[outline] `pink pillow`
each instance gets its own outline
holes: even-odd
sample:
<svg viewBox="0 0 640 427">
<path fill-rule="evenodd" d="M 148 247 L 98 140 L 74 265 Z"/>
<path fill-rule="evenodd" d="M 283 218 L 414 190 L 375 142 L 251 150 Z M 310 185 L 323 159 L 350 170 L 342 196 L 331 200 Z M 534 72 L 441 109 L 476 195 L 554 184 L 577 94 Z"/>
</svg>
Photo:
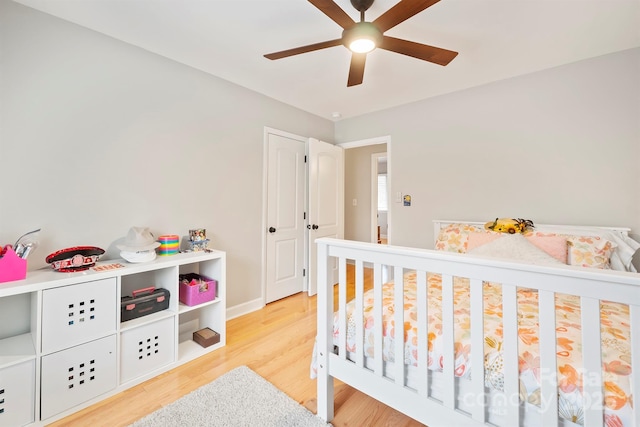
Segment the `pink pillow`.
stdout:
<svg viewBox="0 0 640 427">
<path fill-rule="evenodd" d="M 473 250 L 473 249 L 491 242 L 501 237 L 503 237 L 503 233 L 491 232 L 470 232 L 468 237 L 467 248 L 467 252 Z"/>
<path fill-rule="evenodd" d="M 567 256 L 568 250 L 567 239 L 565 236 L 555 235 L 528 235 L 530 236 L 525 236 L 529 241 L 531 243 L 551 256 L 565 264 L 567 264 Z"/>
<path fill-rule="evenodd" d="M 564 264 L 567 264 L 567 239 L 565 236 L 555 235 L 526 235 L 526 237 L 529 242 Z M 504 233 L 488 232 L 470 232 L 467 245 L 467 251 L 491 242 L 504 236 Z"/>
</svg>

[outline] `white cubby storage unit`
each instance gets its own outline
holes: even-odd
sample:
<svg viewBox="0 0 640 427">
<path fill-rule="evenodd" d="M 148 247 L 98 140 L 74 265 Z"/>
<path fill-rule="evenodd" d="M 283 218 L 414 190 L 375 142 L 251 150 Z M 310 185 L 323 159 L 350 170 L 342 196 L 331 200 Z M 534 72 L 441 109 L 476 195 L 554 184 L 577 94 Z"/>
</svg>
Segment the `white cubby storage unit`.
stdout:
<svg viewBox="0 0 640 427">
<path fill-rule="evenodd" d="M 121 260 L 102 261 L 98 265 L 121 263 L 123 268 L 100 271 L 89 270 L 75 273 L 61 273 L 46 269 L 29 272 L 26 279 L 0 284 L 0 426 L 43 426 L 225 345 L 226 341 L 226 253 L 215 251 L 161 256 L 149 263 L 131 264 Z M 130 295 L 134 290 L 151 287 L 167 289 L 171 295 L 168 309 L 124 322 L 120 318 L 120 297 Z M 195 306 L 188 306 L 179 302 L 179 274 L 197 273 L 217 280 L 217 294 L 214 300 Z M 220 342 L 204 349 L 192 340 L 193 332 L 207 326 L 220 334 Z"/>
</svg>

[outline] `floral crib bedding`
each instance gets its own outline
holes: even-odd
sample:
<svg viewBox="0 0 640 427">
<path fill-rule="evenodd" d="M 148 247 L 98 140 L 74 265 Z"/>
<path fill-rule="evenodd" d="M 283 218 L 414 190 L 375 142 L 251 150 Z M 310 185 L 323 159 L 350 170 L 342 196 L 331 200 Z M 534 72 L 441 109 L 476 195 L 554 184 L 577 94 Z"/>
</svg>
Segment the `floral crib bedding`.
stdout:
<svg viewBox="0 0 640 427">
<path fill-rule="evenodd" d="M 601 333 L 603 369 L 605 426 L 633 426 L 631 419 L 632 394 L 630 389 L 631 365 L 629 310 L 627 305 L 602 301 L 601 306 Z M 578 296 L 556 294 L 557 359 L 559 390 L 558 406 L 561 417 L 582 425 L 583 409 L 582 379 L 580 304 Z M 518 343 L 521 399 L 540 407 L 540 375 L 538 338 L 538 296 L 535 290 L 518 288 Z M 503 391 L 502 354 L 502 304 L 501 285 L 484 283 L 485 386 Z M 455 329 L 455 376 L 469 378 L 472 371 L 470 356 L 469 280 L 455 277 L 454 281 Z M 442 297 L 441 276 L 428 273 L 428 369 L 441 371 L 443 358 L 441 305 Z M 417 366 L 416 272 L 405 273 L 404 330 L 405 342 L 404 363 Z M 394 363 L 393 281 L 383 285 L 383 359 Z M 373 290 L 364 293 L 365 356 L 374 357 L 373 308 Z M 348 318 L 347 351 L 355 351 L 354 300 L 347 305 Z M 334 316 L 333 337 L 336 345 L 338 334 L 338 312 Z M 315 350 L 310 373 L 315 377 Z"/>
</svg>

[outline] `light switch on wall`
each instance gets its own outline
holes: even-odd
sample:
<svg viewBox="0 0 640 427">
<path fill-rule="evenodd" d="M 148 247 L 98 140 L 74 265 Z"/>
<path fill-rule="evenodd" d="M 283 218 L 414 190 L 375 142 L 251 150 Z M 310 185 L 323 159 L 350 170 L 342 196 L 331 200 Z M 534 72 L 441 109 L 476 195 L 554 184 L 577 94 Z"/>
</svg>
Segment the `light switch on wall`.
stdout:
<svg viewBox="0 0 640 427">
<path fill-rule="evenodd" d="M 352 204 L 353 206 L 357 206 L 357 199 L 354 198 L 352 202 Z"/>
<path fill-rule="evenodd" d="M 402 201 L 402 192 L 397 192 L 396 195 L 396 203 L 401 203 Z"/>
</svg>

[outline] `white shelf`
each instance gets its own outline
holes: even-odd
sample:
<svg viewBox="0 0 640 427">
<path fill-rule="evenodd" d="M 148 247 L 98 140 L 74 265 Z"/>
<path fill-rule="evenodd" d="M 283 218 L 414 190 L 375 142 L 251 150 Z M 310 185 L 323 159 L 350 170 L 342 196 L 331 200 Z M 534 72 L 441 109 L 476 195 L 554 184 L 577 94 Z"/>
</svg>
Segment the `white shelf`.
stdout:
<svg viewBox="0 0 640 427">
<path fill-rule="evenodd" d="M 55 271 L 48 267 L 28 272 L 27 277 L 23 280 L 2 283 L 0 287 L 0 297 L 20 294 L 74 284 L 111 277 L 125 276 L 177 266 L 188 264 L 196 264 L 210 260 L 225 259 L 225 251 L 212 250 L 208 252 L 201 252 L 181 253 L 170 256 L 160 256 L 148 263 L 130 263 L 121 259 L 115 259 L 97 262 L 97 266 L 119 263 L 125 266 L 118 269 L 102 271 L 95 271 L 91 269 L 79 272 L 64 273 Z"/>
<path fill-rule="evenodd" d="M 0 369 L 15 365 L 26 361 L 35 359 L 36 355 L 34 347 L 31 333 L 26 333 L 21 335 L 15 336 L 0 340 Z"/>
<path fill-rule="evenodd" d="M 179 303 L 179 314 L 181 314 L 196 310 L 215 304 L 220 303 L 221 300 L 220 297 L 216 297 L 215 299 L 207 302 L 192 306 L 189 306 L 185 304 L 181 303 Z"/>
<path fill-rule="evenodd" d="M 217 349 L 223 346 L 224 344 L 222 341 L 209 347 L 205 348 L 201 346 L 193 340 L 189 339 L 179 343 L 178 356 L 180 364 L 185 363 L 201 356 L 209 352 Z"/>
<path fill-rule="evenodd" d="M 120 332 L 132 329 L 152 323 L 169 317 L 173 317 L 176 313 L 171 310 L 167 309 L 161 311 L 130 320 L 120 323 Z"/>
<path fill-rule="evenodd" d="M 27 279 L 4 284 L 0 288 L 0 312 L 13 321 L 0 323 L 0 353 L 0 368 L 14 375 L 22 368 L 28 372 L 19 371 L 19 378 L 31 377 L 30 386 L 19 399 L 26 404 L 21 410 L 29 427 L 42 427 L 110 396 L 224 346 L 226 342 L 226 253 L 214 250 L 210 252 L 184 253 L 162 257 L 148 263 L 132 264 L 122 260 L 102 261 L 98 265 L 120 263 L 125 267 L 103 271 L 90 270 L 74 273 L 61 273 L 46 269 L 28 272 Z M 120 323 L 120 302 L 118 298 L 146 286 L 167 289 L 171 295 L 168 309 Z M 194 306 L 188 306 L 179 302 L 179 274 L 198 273 L 214 279 L 218 282 L 217 299 Z M 101 370 L 108 369 L 121 374 L 106 376 L 114 380 L 107 389 L 87 393 L 84 388 L 80 397 L 71 395 L 80 393 L 78 387 L 69 387 L 72 376 L 67 373 L 69 369 L 80 369 L 95 362 L 102 365 Z M 75 303 L 92 305 L 95 299 L 95 312 L 112 316 L 111 327 L 97 327 L 100 319 L 80 320 L 81 328 L 67 319 L 82 314 L 71 309 Z M 220 334 L 220 343 L 204 348 L 192 340 L 193 331 L 205 327 L 210 327 Z M 64 366 L 43 369 L 43 362 L 53 359 L 65 352 Z M 139 340 L 153 346 L 149 352 L 144 348 L 141 362 Z M 59 349 L 49 350 L 45 348 L 47 342 L 61 342 Z M 93 349 L 93 344 L 109 340 L 108 348 Z M 54 322 L 46 320 L 44 313 L 53 310 L 56 314 Z M 99 378 L 89 375 L 86 385 L 96 385 Z M 109 295 L 103 295 L 106 283 L 111 283 Z M 51 392 L 49 388 L 55 385 L 65 392 Z M 69 366 L 66 357 L 79 360 Z M 146 371 L 135 366 L 141 363 L 149 367 Z M 42 410 L 55 406 L 55 411 Z M 64 336 L 72 339 L 64 344 Z M 102 353 L 108 354 L 112 359 L 107 359 Z"/>
</svg>

